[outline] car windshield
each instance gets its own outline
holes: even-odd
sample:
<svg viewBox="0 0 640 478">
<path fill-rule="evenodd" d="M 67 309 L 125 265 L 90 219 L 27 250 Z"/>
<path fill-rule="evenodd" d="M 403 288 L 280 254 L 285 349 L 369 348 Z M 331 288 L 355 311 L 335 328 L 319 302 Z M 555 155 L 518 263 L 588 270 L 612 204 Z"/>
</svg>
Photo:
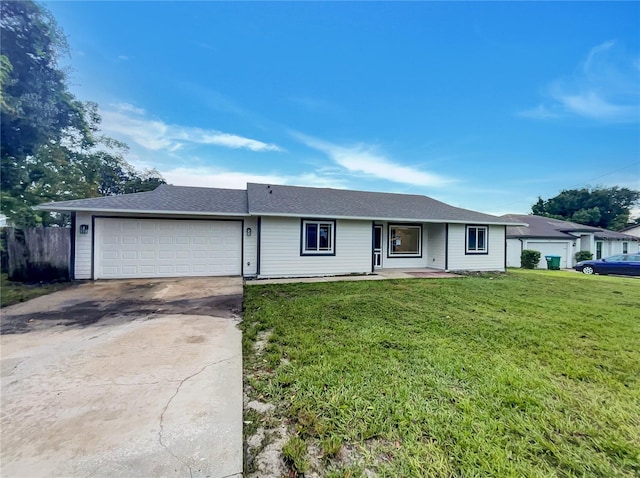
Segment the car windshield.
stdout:
<svg viewBox="0 0 640 478">
<path fill-rule="evenodd" d="M 610 256 L 603 259 L 604 261 L 609 262 L 618 262 L 627 261 L 631 260 L 629 256 L 623 255 L 613 255 L 615 256 Z"/>
<path fill-rule="evenodd" d="M 603 259 L 604 261 L 609 262 L 618 262 L 626 260 L 624 255 L 615 255 Z"/>
</svg>

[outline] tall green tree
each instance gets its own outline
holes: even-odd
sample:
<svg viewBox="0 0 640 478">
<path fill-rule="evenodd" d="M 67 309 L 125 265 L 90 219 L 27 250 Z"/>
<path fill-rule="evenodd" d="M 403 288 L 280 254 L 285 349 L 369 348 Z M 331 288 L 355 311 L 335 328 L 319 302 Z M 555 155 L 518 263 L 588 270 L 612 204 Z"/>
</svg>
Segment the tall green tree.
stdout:
<svg viewBox="0 0 640 478">
<path fill-rule="evenodd" d="M 620 230 L 630 223 L 630 212 L 633 207 L 640 202 L 640 191 L 617 187 L 606 188 L 588 188 L 564 190 L 555 197 L 545 200 L 539 197 L 537 202 L 532 206 L 532 213 L 537 215 L 550 217 L 613 230 Z"/>
<path fill-rule="evenodd" d="M 81 103 L 69 92 L 66 75 L 57 62 L 60 56 L 68 52 L 66 39 L 49 12 L 34 1 L 1 1 L 0 6 L 0 104 L 2 119 L 0 123 L 0 197 L 3 212 L 15 225 L 30 226 L 41 224 L 64 223 L 66 219 L 32 211 L 32 206 L 43 202 L 148 190 L 164 182 L 156 170 L 139 173 L 123 159 L 127 146 L 99 133 L 100 117 L 96 103 Z"/>
</svg>

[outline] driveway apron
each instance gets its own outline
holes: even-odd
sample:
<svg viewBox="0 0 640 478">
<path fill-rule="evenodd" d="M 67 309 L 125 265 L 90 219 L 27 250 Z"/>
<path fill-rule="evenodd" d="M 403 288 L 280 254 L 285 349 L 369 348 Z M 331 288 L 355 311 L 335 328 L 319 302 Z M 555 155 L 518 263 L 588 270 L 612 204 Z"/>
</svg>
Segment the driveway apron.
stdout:
<svg viewBox="0 0 640 478">
<path fill-rule="evenodd" d="M 13 477 L 62 476 L 105 477 L 156 476 L 219 477 L 242 476 L 242 372 L 241 333 L 237 326 L 241 311 L 242 283 L 240 278 L 193 279 L 110 281 L 88 283 L 3 310 L 1 345 L 1 476 Z"/>
</svg>

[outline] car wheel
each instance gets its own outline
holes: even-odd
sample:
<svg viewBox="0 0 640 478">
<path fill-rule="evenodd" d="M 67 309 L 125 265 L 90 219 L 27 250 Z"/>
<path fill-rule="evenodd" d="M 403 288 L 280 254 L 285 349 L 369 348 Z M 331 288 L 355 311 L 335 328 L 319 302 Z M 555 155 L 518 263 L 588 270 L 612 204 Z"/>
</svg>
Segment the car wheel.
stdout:
<svg viewBox="0 0 640 478">
<path fill-rule="evenodd" d="M 595 271 L 593 267 L 588 265 L 586 267 L 585 265 L 582 271 L 584 274 L 591 275 L 595 273 Z"/>
</svg>

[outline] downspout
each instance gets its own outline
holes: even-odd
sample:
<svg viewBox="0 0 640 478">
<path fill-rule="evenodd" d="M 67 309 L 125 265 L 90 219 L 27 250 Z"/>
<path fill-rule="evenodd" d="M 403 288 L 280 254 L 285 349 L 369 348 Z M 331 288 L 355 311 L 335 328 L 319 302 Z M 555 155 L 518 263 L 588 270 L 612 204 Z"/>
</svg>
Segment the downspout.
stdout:
<svg viewBox="0 0 640 478">
<path fill-rule="evenodd" d="M 256 272 L 256 276 L 258 279 L 260 275 L 261 253 L 261 217 L 260 215 L 257 219 L 257 253 Z"/>
<path fill-rule="evenodd" d="M 505 224 L 504 229 L 504 270 L 506 273 L 507 267 L 507 227 Z"/>
<path fill-rule="evenodd" d="M 447 222 L 445 225 L 445 258 L 444 271 L 448 271 L 449 267 L 448 266 L 448 262 L 449 238 L 449 225 Z"/>
<path fill-rule="evenodd" d="M 76 213 L 75 211 L 71 213 L 70 243 L 70 251 L 69 272 L 69 276 L 70 280 L 75 280 L 75 265 L 76 243 L 76 226 L 77 228 L 76 219 Z"/>
<path fill-rule="evenodd" d="M 522 238 L 518 238 L 519 242 L 520 240 L 521 246 L 521 250 L 520 259 L 522 256 L 522 252 L 524 249 L 524 242 Z M 522 264 L 520 264 L 520 267 L 522 267 Z"/>
<path fill-rule="evenodd" d="M 371 252 L 371 274 L 373 274 L 375 270 L 375 260 L 374 256 L 375 238 L 375 221 L 372 221 L 372 231 Z"/>
</svg>

